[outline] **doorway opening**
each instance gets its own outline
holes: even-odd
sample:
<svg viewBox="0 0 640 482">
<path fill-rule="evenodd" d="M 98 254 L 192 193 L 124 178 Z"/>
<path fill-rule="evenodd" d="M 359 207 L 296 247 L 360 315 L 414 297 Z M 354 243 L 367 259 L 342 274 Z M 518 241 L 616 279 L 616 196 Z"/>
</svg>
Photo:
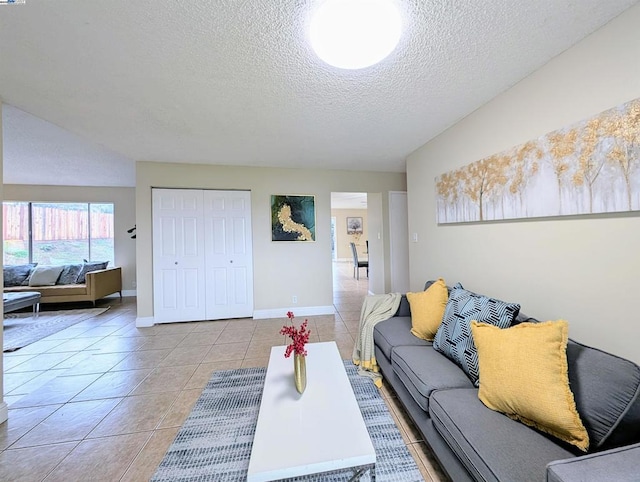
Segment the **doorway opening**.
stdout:
<svg viewBox="0 0 640 482">
<path fill-rule="evenodd" d="M 331 192 L 331 235 L 333 278 L 333 293 L 348 291 L 368 290 L 368 279 L 365 270 L 361 268 L 359 280 L 355 277 L 354 264 L 351 243 L 354 244 L 360 261 L 368 260 L 368 216 L 367 193 L 359 192 Z"/>
</svg>

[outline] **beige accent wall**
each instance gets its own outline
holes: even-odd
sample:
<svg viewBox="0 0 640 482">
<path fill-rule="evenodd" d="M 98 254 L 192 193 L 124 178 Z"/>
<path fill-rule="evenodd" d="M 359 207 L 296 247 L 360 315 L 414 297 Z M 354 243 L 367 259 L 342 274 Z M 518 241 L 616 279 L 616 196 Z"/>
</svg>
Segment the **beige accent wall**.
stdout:
<svg viewBox="0 0 640 482">
<path fill-rule="evenodd" d="M 336 217 L 336 255 L 337 259 L 343 259 L 352 260 L 352 255 L 350 245 L 351 242 L 355 243 L 357 248 L 359 259 L 366 259 L 367 255 L 366 242 L 368 238 L 368 222 L 366 209 L 331 209 L 331 216 Z M 347 234 L 347 226 L 346 217 L 361 217 L 363 220 L 363 234 L 359 236 Z"/>
<path fill-rule="evenodd" d="M 137 162 L 136 208 L 138 228 L 137 258 L 138 300 L 138 317 L 144 318 L 153 316 L 151 187 L 166 188 L 189 188 L 251 191 L 254 271 L 254 309 L 261 310 L 292 308 L 292 296 L 297 296 L 297 307 L 332 306 L 332 266 L 330 237 L 331 191 L 379 193 L 388 201 L 388 192 L 407 188 L 405 173 L 354 172 L 322 170 L 264 168 Z M 270 194 L 291 194 L 314 195 L 316 206 L 316 242 L 271 242 Z"/>
<path fill-rule="evenodd" d="M 3 376 L 4 372 L 3 357 L 0 357 L 0 424 L 8 418 L 7 407 L 4 401 L 4 383 Z M 2 111 L 2 101 L 0 98 L 0 200 L 4 199 L 3 178 L 3 142 Z M 3 260 L 3 242 L 0 246 L 0 260 Z M 3 328 L 0 332 L 0 346 L 3 346 Z M 2 220 L 3 212 L 0 210 L 0 232 L 3 225 Z M 0 301 L 0 307 L 4 306 L 3 305 L 2 301 Z"/>
<path fill-rule="evenodd" d="M 640 97 L 640 8 L 638 4 L 516 85 L 414 152 L 407 161 L 409 212 L 409 232 L 418 234 L 418 243 L 410 243 L 411 288 L 420 290 L 425 280 L 443 276 L 450 286 L 459 280 L 468 289 L 509 301 L 520 302 L 523 312 L 540 319 L 568 319 L 571 338 L 640 362 L 640 321 L 634 305 L 640 291 L 640 213 L 612 215 L 566 217 L 438 226 L 435 217 L 436 212 L 434 178 L 439 175 L 631 100 Z"/>
<path fill-rule="evenodd" d="M 134 283 L 136 279 L 136 240 L 132 239 L 126 231 L 136 224 L 135 215 L 135 189 L 124 187 L 87 187 L 65 186 L 25 185 L 4 185 L 4 200 L 17 201 L 52 202 L 101 202 L 114 204 L 114 225 L 115 237 L 114 241 L 115 265 L 122 267 L 123 279 L 123 290 L 128 291 L 135 290 Z"/>
</svg>

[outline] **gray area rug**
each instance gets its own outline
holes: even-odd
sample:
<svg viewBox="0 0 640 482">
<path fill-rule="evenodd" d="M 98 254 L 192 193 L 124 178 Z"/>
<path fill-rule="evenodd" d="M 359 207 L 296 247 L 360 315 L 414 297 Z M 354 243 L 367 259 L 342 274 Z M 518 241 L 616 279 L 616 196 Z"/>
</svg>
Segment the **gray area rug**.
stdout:
<svg viewBox="0 0 640 482">
<path fill-rule="evenodd" d="M 208 481 L 225 482 L 246 481 L 252 445 L 266 372 L 266 368 L 251 368 L 215 372 L 165 455 L 151 482 L 201 482 Z M 350 361 L 345 361 L 345 367 L 376 452 L 376 480 L 387 482 L 405 482 L 424 481 L 397 428 L 381 396 L 371 380 L 357 375 L 357 370 Z M 296 478 L 291 480 L 310 481 L 348 481 L 352 475 L 351 471 Z M 370 481 L 369 474 L 365 474 L 360 481 Z M 295 431 L 290 427 L 282 429 Z M 296 443 L 293 437 L 291 443 Z"/>
<path fill-rule="evenodd" d="M 98 308 L 52 311 L 41 311 L 37 317 L 33 316 L 33 312 L 23 313 L 8 313 L 4 315 L 3 352 L 9 352 L 14 351 L 33 343 L 73 325 L 103 313 L 109 309 L 109 306 L 105 308 Z"/>
</svg>

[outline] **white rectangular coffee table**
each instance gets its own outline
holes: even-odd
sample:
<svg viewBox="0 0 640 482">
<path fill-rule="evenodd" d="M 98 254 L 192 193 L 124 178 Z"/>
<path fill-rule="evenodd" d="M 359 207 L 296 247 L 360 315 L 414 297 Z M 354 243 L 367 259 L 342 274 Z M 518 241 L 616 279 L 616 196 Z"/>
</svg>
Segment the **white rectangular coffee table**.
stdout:
<svg viewBox="0 0 640 482">
<path fill-rule="evenodd" d="M 309 343 L 306 363 L 307 379 L 306 391 L 301 395 L 295 390 L 294 380 L 293 355 L 289 358 L 284 357 L 285 346 L 272 347 L 249 465 L 247 482 L 261 482 L 279 480 L 299 476 L 352 468 L 356 477 L 370 469 L 371 481 L 375 480 L 375 451 L 347 376 L 344 365 L 335 342 Z"/>
</svg>

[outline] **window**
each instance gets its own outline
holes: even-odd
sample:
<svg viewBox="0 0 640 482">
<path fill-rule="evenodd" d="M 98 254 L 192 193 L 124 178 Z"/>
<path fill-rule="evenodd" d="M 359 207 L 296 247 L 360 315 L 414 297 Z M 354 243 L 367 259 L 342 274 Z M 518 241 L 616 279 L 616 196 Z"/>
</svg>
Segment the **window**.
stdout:
<svg viewBox="0 0 640 482">
<path fill-rule="evenodd" d="M 4 242 L 4 265 L 16 265 L 28 263 L 30 259 L 29 252 L 29 203 L 23 202 L 3 202 L 3 220 L 4 224 L 3 228 Z"/>
<path fill-rule="evenodd" d="M 95 261 L 109 261 L 110 265 L 114 266 L 114 221 L 113 204 L 97 203 L 47 203 L 3 202 L 4 240 L 4 265 L 12 265 L 33 262 L 48 265 L 55 265 L 73 263 L 80 263 L 84 260 Z"/>
<path fill-rule="evenodd" d="M 90 258 L 86 258 L 94 261 L 110 261 L 110 266 L 114 266 L 114 209 L 113 204 L 104 204 L 90 203 L 90 229 L 89 244 Z"/>
</svg>

